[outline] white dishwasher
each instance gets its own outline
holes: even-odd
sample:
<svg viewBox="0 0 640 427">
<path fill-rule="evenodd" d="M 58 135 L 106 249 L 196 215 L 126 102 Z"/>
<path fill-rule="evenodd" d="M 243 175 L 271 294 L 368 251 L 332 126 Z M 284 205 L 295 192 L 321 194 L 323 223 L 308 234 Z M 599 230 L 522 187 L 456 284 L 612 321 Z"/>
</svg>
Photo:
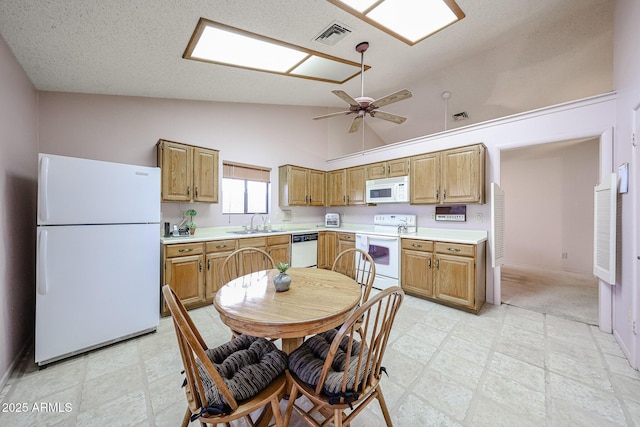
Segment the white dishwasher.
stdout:
<svg viewBox="0 0 640 427">
<path fill-rule="evenodd" d="M 291 255 L 291 267 L 313 267 L 317 266 L 317 255 L 318 233 L 314 233 L 292 234 Z"/>
</svg>

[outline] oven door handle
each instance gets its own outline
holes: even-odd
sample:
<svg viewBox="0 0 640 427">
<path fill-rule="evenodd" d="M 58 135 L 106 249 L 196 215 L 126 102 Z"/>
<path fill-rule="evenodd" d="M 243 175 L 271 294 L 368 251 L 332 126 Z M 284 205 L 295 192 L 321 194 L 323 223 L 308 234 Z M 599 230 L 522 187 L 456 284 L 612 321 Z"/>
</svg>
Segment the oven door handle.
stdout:
<svg viewBox="0 0 640 427">
<path fill-rule="evenodd" d="M 370 243 L 372 240 L 391 241 L 397 241 L 398 239 L 398 237 L 389 237 L 369 236 L 368 238 Z"/>
</svg>

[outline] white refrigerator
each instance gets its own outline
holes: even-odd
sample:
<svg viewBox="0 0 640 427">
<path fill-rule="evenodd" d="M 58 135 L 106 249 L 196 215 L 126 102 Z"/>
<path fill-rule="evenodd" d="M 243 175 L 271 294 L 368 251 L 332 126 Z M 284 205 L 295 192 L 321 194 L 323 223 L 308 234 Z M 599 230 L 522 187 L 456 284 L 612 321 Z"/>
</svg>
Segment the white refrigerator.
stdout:
<svg viewBox="0 0 640 427">
<path fill-rule="evenodd" d="M 39 154 L 37 232 L 35 362 L 42 365 L 98 347 L 155 330 L 159 321 L 160 295 L 160 169 L 45 154 Z"/>
</svg>

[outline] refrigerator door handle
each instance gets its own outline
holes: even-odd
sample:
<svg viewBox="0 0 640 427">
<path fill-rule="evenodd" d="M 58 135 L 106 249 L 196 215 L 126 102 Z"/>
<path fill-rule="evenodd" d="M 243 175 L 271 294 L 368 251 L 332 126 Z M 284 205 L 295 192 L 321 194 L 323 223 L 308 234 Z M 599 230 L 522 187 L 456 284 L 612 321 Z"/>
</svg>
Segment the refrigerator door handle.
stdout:
<svg viewBox="0 0 640 427">
<path fill-rule="evenodd" d="M 38 197 L 39 195 L 39 205 L 40 205 L 38 210 L 42 221 L 47 221 L 49 217 L 47 198 L 48 194 L 48 186 L 49 164 L 49 157 L 42 157 L 40 161 L 39 182 Z"/>
<path fill-rule="evenodd" d="M 45 230 L 40 230 L 39 234 L 38 245 L 38 264 L 37 269 L 38 275 L 37 279 L 38 287 L 38 295 L 46 295 L 48 290 L 47 275 L 47 262 L 48 232 Z"/>
</svg>

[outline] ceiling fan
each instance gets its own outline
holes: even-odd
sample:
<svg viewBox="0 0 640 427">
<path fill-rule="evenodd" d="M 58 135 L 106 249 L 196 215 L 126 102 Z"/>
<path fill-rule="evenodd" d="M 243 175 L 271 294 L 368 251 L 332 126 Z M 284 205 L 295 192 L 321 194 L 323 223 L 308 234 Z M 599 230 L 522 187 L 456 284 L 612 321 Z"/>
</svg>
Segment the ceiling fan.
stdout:
<svg viewBox="0 0 640 427">
<path fill-rule="evenodd" d="M 376 100 L 372 98 L 364 96 L 364 54 L 369 46 L 369 42 L 362 42 L 355 46 L 355 50 L 361 54 L 361 96 L 356 98 L 352 97 L 342 90 L 335 90 L 331 92 L 345 101 L 349 104 L 349 110 L 320 116 L 312 118 L 316 120 L 342 115 L 356 114 L 349 130 L 349 134 L 357 131 L 362 120 L 367 113 L 372 117 L 381 119 L 393 122 L 397 124 L 401 124 L 406 121 L 405 117 L 377 110 L 380 107 L 412 97 L 412 93 L 406 89 L 401 90 L 385 96 Z"/>
</svg>

